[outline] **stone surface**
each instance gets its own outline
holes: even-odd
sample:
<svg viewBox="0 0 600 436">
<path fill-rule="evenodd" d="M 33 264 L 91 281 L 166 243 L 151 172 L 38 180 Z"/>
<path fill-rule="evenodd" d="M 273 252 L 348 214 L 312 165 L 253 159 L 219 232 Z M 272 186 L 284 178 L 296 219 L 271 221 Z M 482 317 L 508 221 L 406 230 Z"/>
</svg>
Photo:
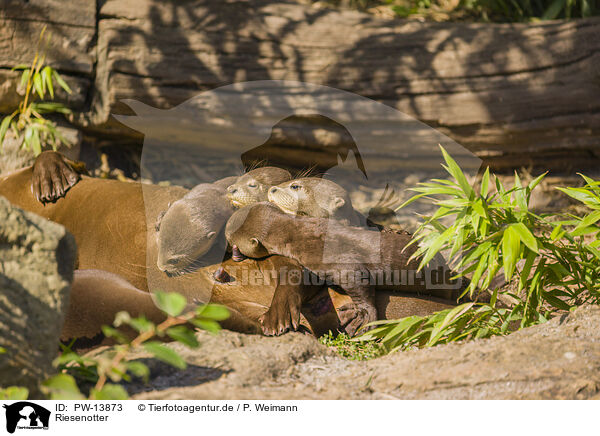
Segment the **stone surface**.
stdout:
<svg viewBox="0 0 600 436">
<path fill-rule="evenodd" d="M 36 215 L 21 210 L 11 205 L 4 197 L 0 197 L 0 346 L 7 351 L 0 355 L 0 387 L 15 385 L 28 387 L 33 398 L 38 395 L 38 383 L 53 373 L 51 362 L 57 356 L 59 337 L 63 322 L 64 312 L 68 306 L 68 298 L 76 255 L 75 239 L 61 226 Z"/>
<path fill-rule="evenodd" d="M 190 351 L 177 344 L 170 344 L 181 353 L 190 365 L 185 371 L 177 371 L 151 360 L 152 375 L 149 385 L 136 384 L 128 386 L 136 399 L 551 399 L 600 399 L 600 307 L 584 307 L 568 315 L 507 336 L 399 353 L 365 362 L 346 361 L 310 337 L 295 333 L 276 338 L 252 336 L 223 331 L 217 336 L 199 332 L 201 349 Z M 148 357 L 141 352 L 136 358 Z"/>
</svg>

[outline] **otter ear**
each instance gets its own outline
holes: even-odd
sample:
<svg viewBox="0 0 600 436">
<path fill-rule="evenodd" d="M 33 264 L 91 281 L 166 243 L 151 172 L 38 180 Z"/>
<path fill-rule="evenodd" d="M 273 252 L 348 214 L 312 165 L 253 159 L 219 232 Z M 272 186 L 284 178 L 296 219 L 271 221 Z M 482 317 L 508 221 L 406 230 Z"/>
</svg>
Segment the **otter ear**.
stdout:
<svg viewBox="0 0 600 436">
<path fill-rule="evenodd" d="M 257 238 L 251 238 L 250 243 L 251 241 L 252 245 L 257 246 L 259 245 L 259 242 Z"/>
<path fill-rule="evenodd" d="M 332 204 L 334 209 L 336 210 L 341 208 L 345 205 L 345 201 L 344 199 L 340 197 L 337 197 L 333 199 Z"/>
<path fill-rule="evenodd" d="M 216 232 L 214 231 L 209 232 L 206 236 L 207 238 L 208 239 L 212 239 L 216 234 Z"/>
</svg>

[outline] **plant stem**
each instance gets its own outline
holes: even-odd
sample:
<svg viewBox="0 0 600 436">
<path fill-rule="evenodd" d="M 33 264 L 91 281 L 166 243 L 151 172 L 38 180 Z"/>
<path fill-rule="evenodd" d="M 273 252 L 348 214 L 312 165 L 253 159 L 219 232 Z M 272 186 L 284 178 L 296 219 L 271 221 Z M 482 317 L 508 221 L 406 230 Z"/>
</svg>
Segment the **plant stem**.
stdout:
<svg viewBox="0 0 600 436">
<path fill-rule="evenodd" d="M 157 333 L 161 333 L 173 326 L 186 323 L 190 318 L 190 314 L 179 317 L 169 317 L 163 322 L 154 328 L 141 333 L 131 342 L 117 352 L 111 361 L 109 368 L 100 374 L 97 382 L 94 388 L 99 391 L 103 388 L 107 380 L 106 374 L 113 368 L 119 365 L 129 352 L 131 349 L 139 346 L 149 339 L 156 335 Z"/>
</svg>

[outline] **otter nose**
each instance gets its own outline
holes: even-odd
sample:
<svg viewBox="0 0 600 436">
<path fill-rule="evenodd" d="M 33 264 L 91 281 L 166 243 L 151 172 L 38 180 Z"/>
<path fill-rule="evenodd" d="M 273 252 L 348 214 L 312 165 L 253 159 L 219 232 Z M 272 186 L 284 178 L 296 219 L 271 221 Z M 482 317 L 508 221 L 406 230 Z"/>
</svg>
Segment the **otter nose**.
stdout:
<svg viewBox="0 0 600 436">
<path fill-rule="evenodd" d="M 274 194 L 278 189 L 277 187 L 272 187 L 269 189 L 269 193 L 271 194 Z"/>
<path fill-rule="evenodd" d="M 237 192 L 237 188 L 236 188 L 232 185 L 230 185 L 227 189 L 228 192 L 233 194 L 233 193 Z"/>
</svg>

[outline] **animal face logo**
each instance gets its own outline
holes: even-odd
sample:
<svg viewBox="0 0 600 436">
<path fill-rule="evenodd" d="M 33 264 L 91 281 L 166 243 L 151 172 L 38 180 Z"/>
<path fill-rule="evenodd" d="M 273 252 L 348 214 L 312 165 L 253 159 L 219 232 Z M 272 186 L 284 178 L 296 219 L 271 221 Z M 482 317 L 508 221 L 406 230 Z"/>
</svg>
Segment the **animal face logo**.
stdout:
<svg viewBox="0 0 600 436">
<path fill-rule="evenodd" d="M 43 407 L 31 402 L 22 401 L 8 405 L 4 405 L 6 418 L 6 428 L 8 433 L 14 433 L 16 429 L 48 429 L 51 412 Z"/>
</svg>

